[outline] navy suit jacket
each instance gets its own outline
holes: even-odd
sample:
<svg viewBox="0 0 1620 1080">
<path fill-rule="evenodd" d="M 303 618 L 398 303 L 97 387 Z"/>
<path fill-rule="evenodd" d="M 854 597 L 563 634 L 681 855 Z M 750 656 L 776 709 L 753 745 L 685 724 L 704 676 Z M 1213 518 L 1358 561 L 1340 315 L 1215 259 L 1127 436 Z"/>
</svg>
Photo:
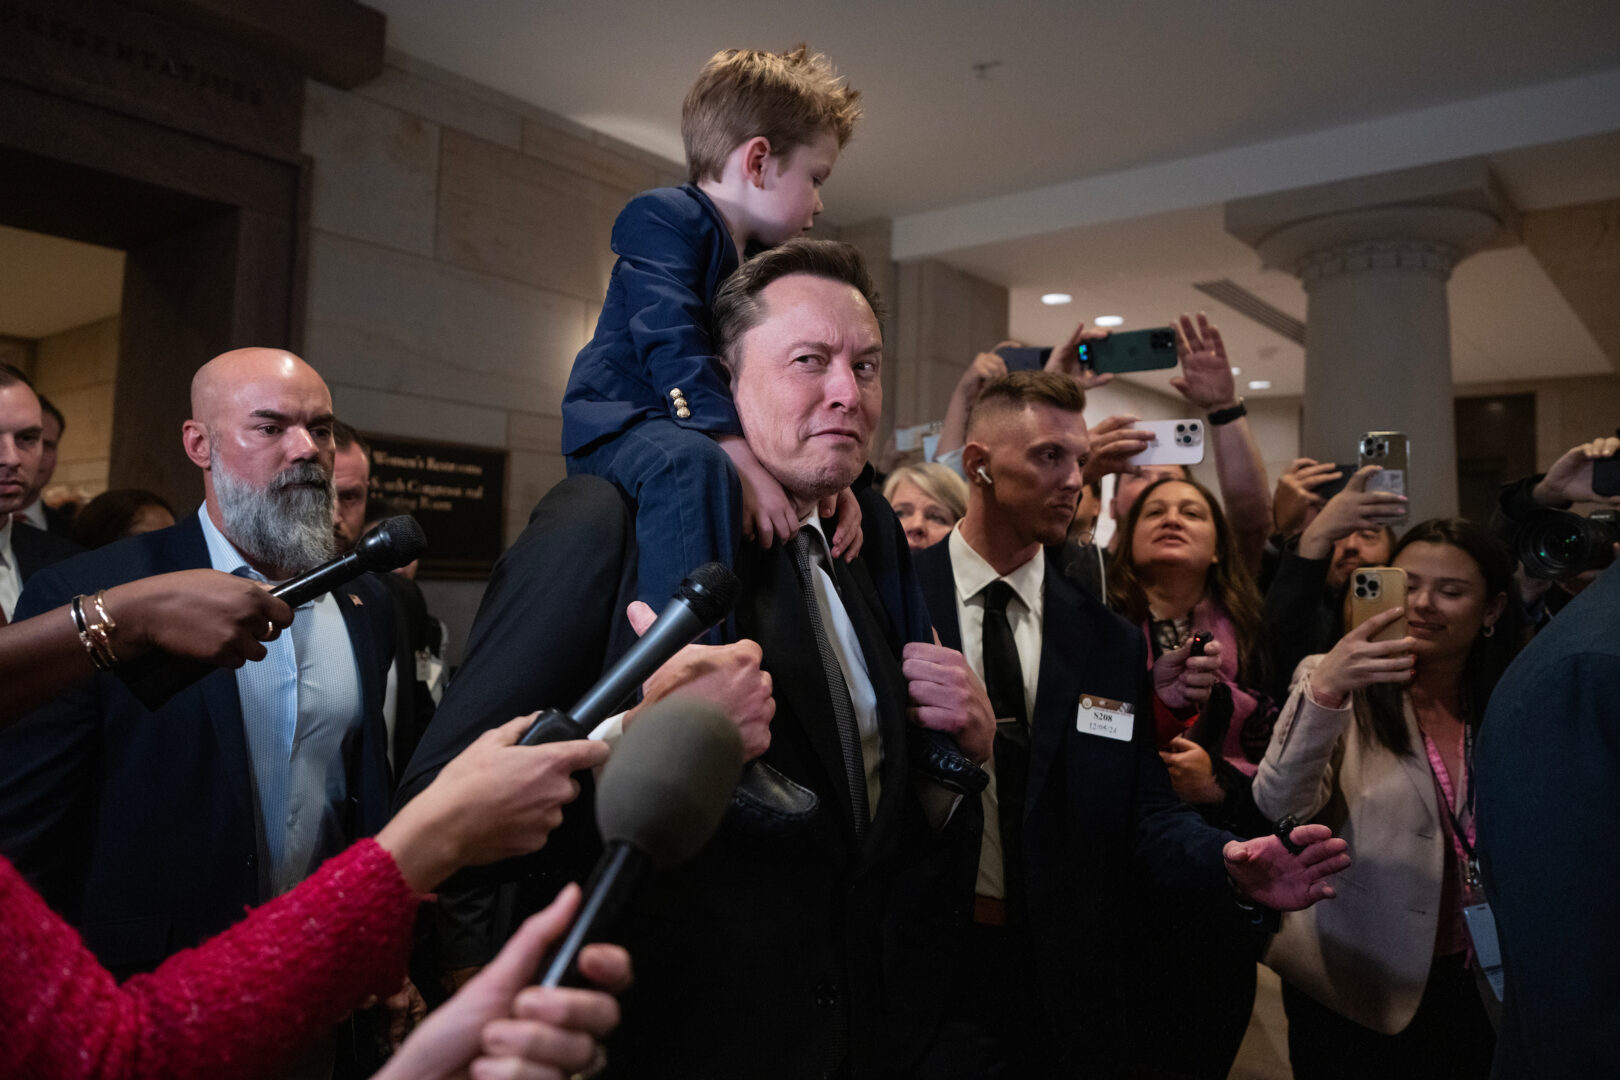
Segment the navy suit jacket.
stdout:
<svg viewBox="0 0 1620 1080">
<path fill-rule="evenodd" d="M 722 218 L 706 195 L 690 184 L 675 188 L 652 189 L 635 197 L 620 214 L 613 228 L 612 247 L 617 256 L 594 336 L 576 357 L 563 400 L 562 452 L 570 455 L 598 441 L 615 436 L 649 417 L 662 416 L 677 424 L 712 434 L 742 434 L 726 373 L 716 358 L 710 331 L 710 309 L 717 290 L 739 265 L 735 244 Z M 679 390 L 691 415 L 680 418 L 671 390 Z"/>
<path fill-rule="evenodd" d="M 255 798 L 234 670 L 212 671 L 152 712 L 140 704 L 113 671 L 99 674 L 0 733 L 0 849 L 81 934 L 105 967 L 120 976 L 151 969 L 170 954 L 217 934 L 261 900 Z M 352 838 L 371 834 L 387 819 L 388 779 L 381 706 L 392 649 L 392 605 L 382 588 L 363 578 L 337 591 L 356 657 L 366 715 L 350 766 L 349 831 Z M 18 604 L 18 617 L 49 611 L 81 594 L 159 573 L 211 565 L 198 517 L 190 516 L 174 527 L 127 539 L 52 566 L 31 579 Z"/>
<path fill-rule="evenodd" d="M 1031 728 L 1030 763 L 1022 831 L 1029 935 L 1040 999 L 1064 1075 L 1116 1076 L 1124 1069 L 1127 1014 L 1125 989 L 1132 959 L 1136 927 L 1133 882 L 1144 877 L 1155 889 L 1172 891 L 1192 907 L 1238 912 L 1229 893 L 1221 849 L 1231 835 L 1212 828 L 1177 798 L 1155 749 L 1149 666 L 1142 634 L 1062 575 L 1059 549 L 1046 551 L 1041 661 Z M 917 572 L 942 645 L 962 648 L 949 543 L 942 542 L 914 554 Z M 1128 742 L 1077 731 L 1078 707 L 1083 693 L 1135 705 L 1134 737 Z"/>
<path fill-rule="evenodd" d="M 11 547 L 17 561 L 20 581 L 24 586 L 35 573 L 54 563 L 64 560 L 85 550 L 78 544 L 57 534 L 39 529 L 25 522 L 18 521 L 13 523 L 11 534 Z"/>
<path fill-rule="evenodd" d="M 1615 866 L 1620 863 L 1620 629 L 1620 570 L 1612 567 L 1560 611 L 1512 663 L 1493 691 L 1475 749 L 1478 842 L 1486 892 L 1496 919 L 1507 980 L 1493 1076 L 1561 1080 L 1612 1075 L 1620 1058 L 1620 934 L 1615 921 Z"/>
</svg>

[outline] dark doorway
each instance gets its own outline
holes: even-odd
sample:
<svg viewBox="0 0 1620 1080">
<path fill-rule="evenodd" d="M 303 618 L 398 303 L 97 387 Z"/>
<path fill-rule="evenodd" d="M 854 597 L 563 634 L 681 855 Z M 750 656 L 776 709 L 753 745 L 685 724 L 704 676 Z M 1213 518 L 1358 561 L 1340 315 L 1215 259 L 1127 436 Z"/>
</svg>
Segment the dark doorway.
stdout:
<svg viewBox="0 0 1620 1080">
<path fill-rule="evenodd" d="M 1457 398 L 1454 402 L 1460 511 L 1464 517 L 1482 524 L 1490 519 L 1500 485 L 1535 473 L 1536 461 L 1535 394 L 1518 394 L 1481 397 Z"/>
</svg>

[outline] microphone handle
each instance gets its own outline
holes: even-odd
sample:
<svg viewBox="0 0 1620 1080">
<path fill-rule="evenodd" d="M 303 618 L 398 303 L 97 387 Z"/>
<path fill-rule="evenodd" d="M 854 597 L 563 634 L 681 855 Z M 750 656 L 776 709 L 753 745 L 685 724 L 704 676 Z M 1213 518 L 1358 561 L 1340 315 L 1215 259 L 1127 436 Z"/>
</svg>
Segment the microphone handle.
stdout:
<svg viewBox="0 0 1620 1080">
<path fill-rule="evenodd" d="M 518 745 L 533 746 L 587 738 L 590 732 L 567 714 L 555 708 L 543 710 L 518 741 Z"/>
<path fill-rule="evenodd" d="M 353 579 L 366 570 L 367 562 L 358 548 L 342 556 L 283 583 L 270 590 L 271 595 L 283 600 L 291 607 L 295 608 Z"/>
<path fill-rule="evenodd" d="M 597 928 L 617 918 L 634 887 L 651 867 L 649 857 L 626 841 L 612 841 L 598 861 L 584 889 L 580 908 L 568 933 L 558 947 L 539 985 L 547 987 L 586 985 L 576 966 L 578 953 Z"/>
<path fill-rule="evenodd" d="M 649 629 L 594 687 L 569 710 L 569 714 L 580 727 L 589 730 L 622 708 L 648 676 L 705 629 L 702 620 L 685 599 L 677 597 L 671 601 Z"/>
</svg>

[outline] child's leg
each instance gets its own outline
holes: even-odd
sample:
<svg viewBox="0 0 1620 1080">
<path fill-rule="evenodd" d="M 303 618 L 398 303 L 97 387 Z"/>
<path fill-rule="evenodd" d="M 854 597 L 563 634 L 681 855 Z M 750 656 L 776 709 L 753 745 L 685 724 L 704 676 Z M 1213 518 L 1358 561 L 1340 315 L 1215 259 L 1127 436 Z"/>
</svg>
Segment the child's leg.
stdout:
<svg viewBox="0 0 1620 1080">
<path fill-rule="evenodd" d="M 709 560 L 732 566 L 741 526 L 741 484 L 734 467 L 716 442 L 701 432 L 684 428 L 662 417 L 642 422 L 616 438 L 568 459 L 569 473 L 587 472 L 613 481 L 636 502 L 636 531 L 638 546 L 638 597 L 660 613 L 686 575 Z"/>
</svg>

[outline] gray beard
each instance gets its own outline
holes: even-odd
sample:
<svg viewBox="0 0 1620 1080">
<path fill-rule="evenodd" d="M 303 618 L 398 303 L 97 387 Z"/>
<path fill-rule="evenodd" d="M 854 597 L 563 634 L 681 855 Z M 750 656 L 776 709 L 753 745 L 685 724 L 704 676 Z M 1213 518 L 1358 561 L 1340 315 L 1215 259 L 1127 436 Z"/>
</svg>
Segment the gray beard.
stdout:
<svg viewBox="0 0 1620 1080">
<path fill-rule="evenodd" d="M 332 476 L 313 461 L 297 464 L 275 476 L 263 490 L 229 473 L 215 453 L 210 458 L 216 496 L 226 536 L 251 562 L 284 578 L 297 575 L 333 558 L 336 552 L 333 524 L 335 497 Z M 311 481 L 322 485 L 317 488 L 301 486 Z"/>
</svg>

